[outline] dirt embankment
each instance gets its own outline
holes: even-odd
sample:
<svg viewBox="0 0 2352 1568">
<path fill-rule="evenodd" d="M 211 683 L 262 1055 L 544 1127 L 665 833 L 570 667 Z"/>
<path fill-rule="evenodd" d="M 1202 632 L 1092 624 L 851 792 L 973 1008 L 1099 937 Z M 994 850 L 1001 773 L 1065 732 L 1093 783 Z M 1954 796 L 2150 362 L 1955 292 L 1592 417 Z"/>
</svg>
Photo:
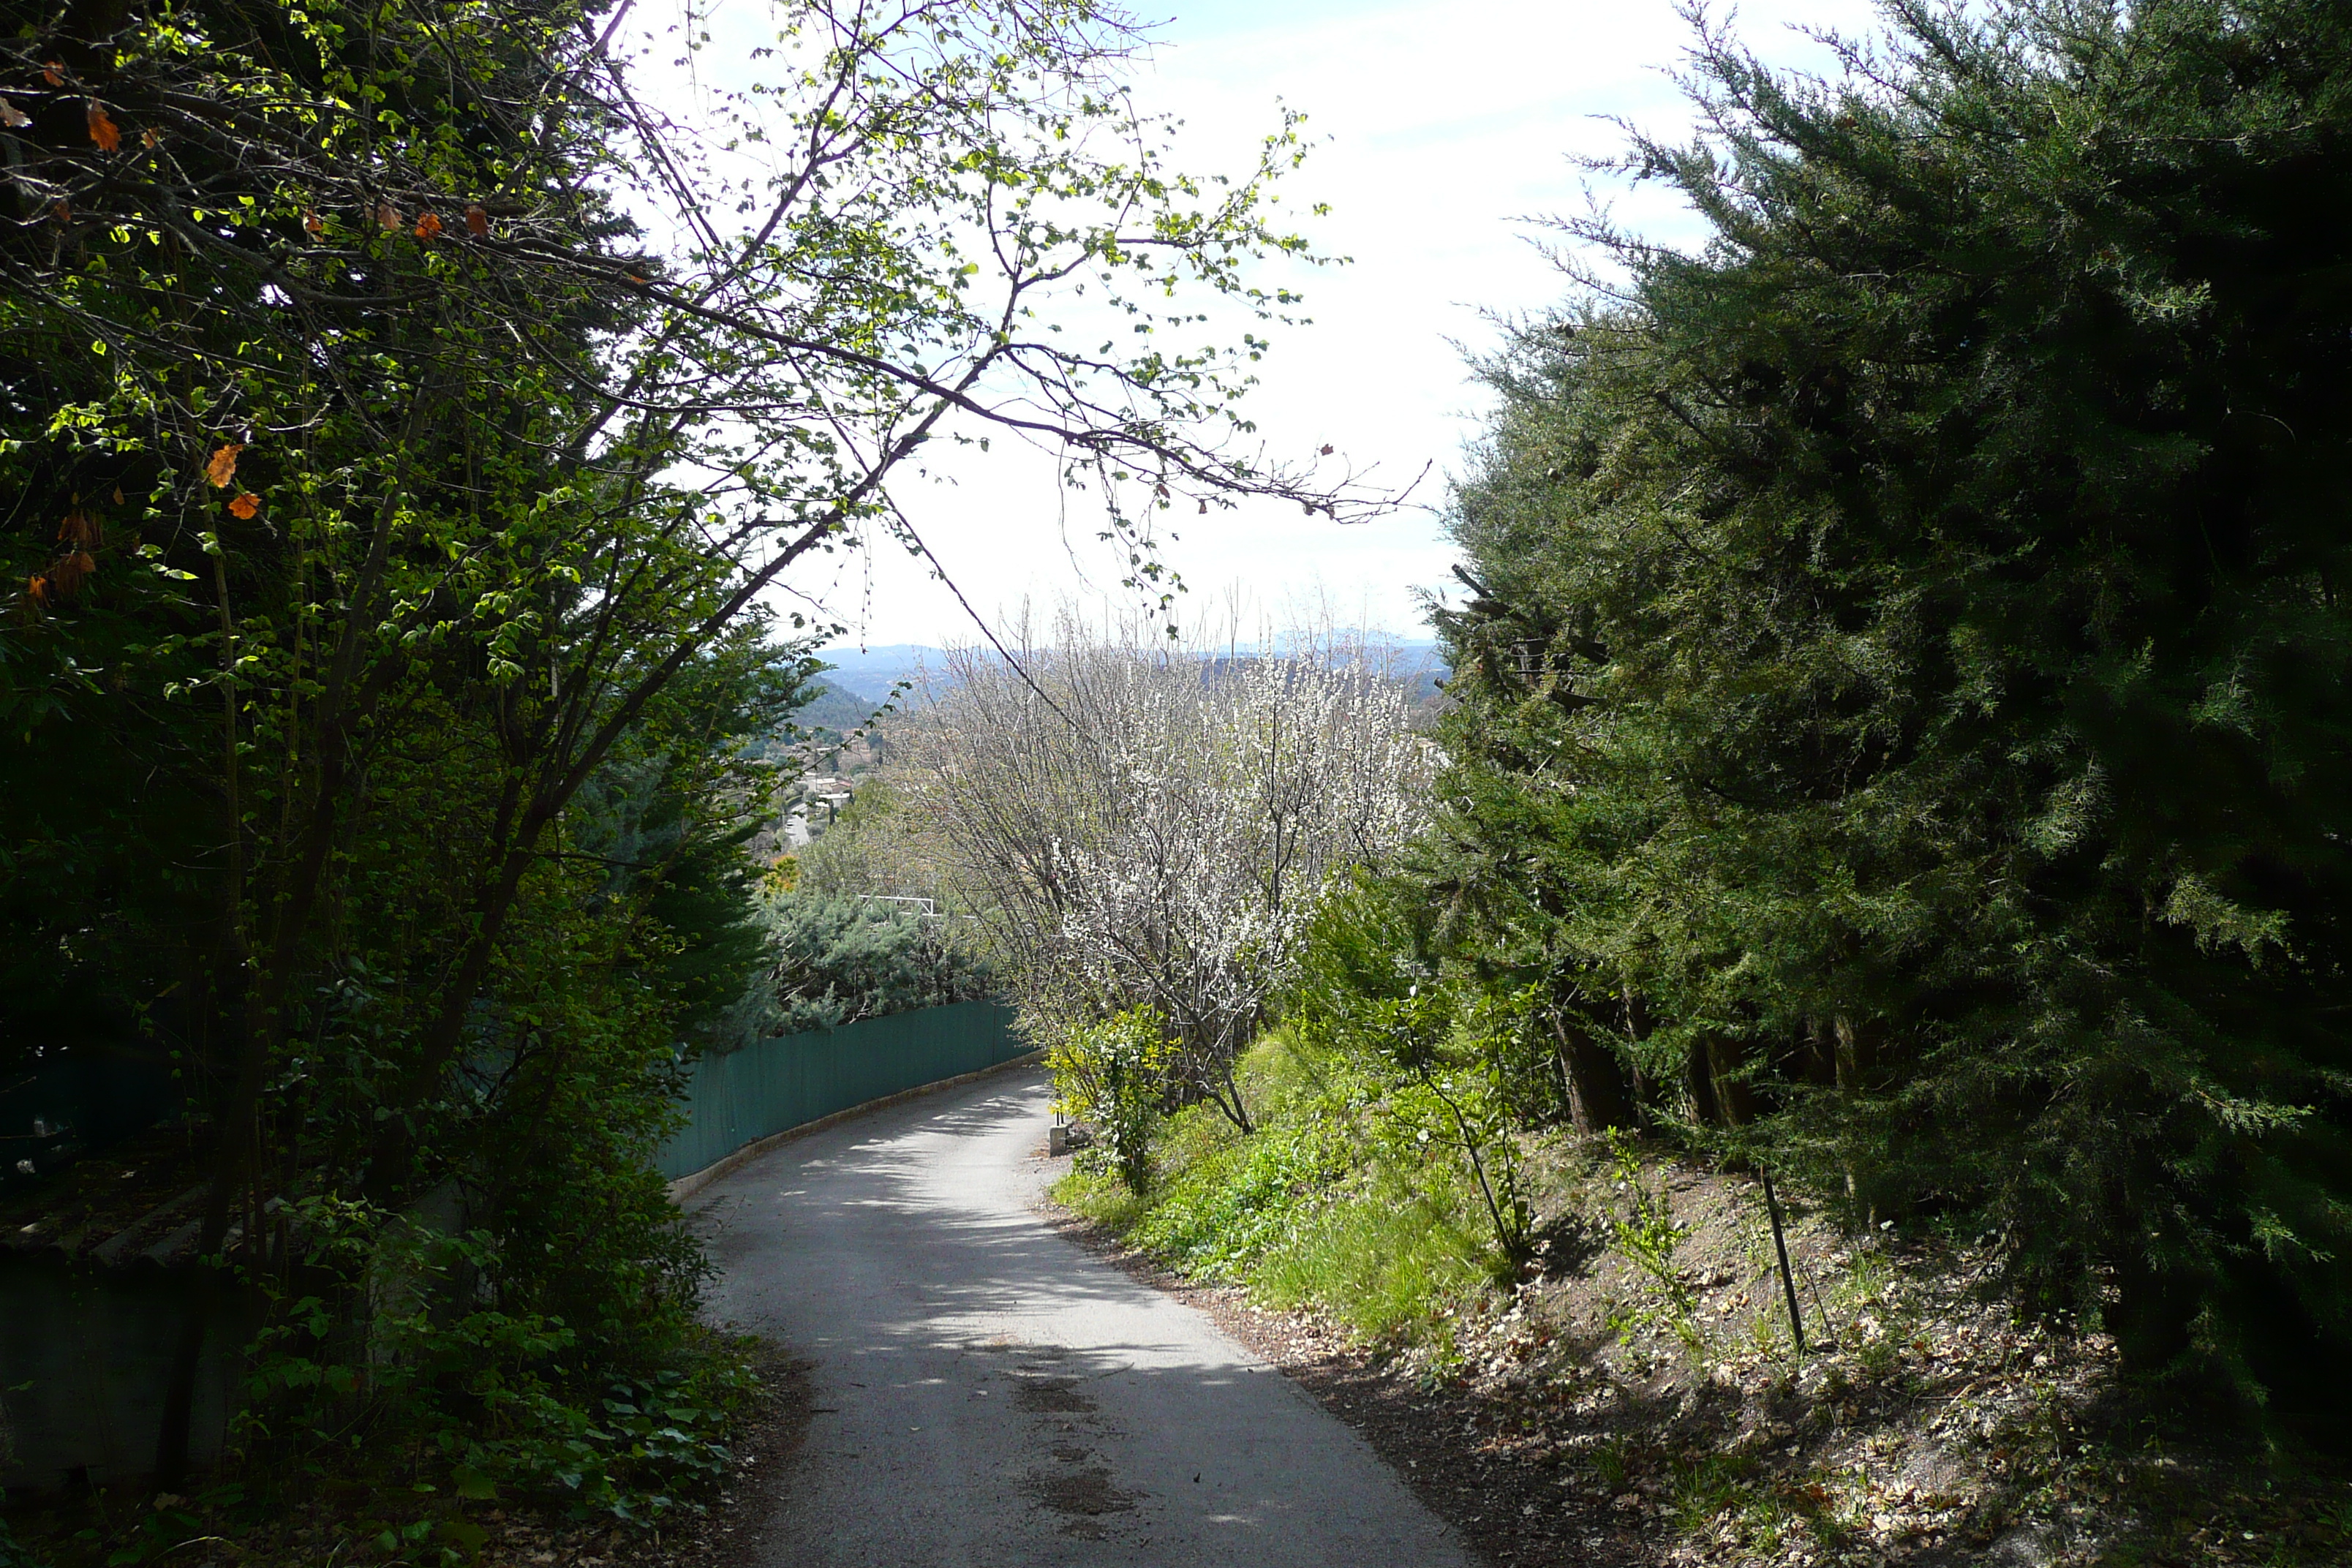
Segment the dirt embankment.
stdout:
<svg viewBox="0 0 2352 1568">
<path fill-rule="evenodd" d="M 1514 1292 L 1463 1306 L 1414 1344 L 1364 1345 L 1320 1313 L 1261 1310 L 1238 1288 L 1184 1281 L 1073 1213 L 1061 1221 L 1132 1269 L 1198 1305 L 1359 1430 L 1425 1500 L 1496 1564 L 1976 1565 L 2254 1563 L 2338 1568 L 2352 1558 L 2352 1472 L 2268 1460 L 2249 1445 L 2154 1420 L 2128 1396 L 2108 1339 L 2023 1320 L 2000 1291 L 1990 1251 L 1842 1235 L 1818 1216 L 1793 1215 L 1789 1240 L 1808 1352 L 1793 1353 L 1784 1290 L 1755 1184 L 1654 1162 L 1647 1174 L 1675 1234 L 1665 1268 L 1643 1267 L 1601 1222 L 1574 1217 L 1627 1212 L 1606 1165 L 1569 1161 L 1548 1173 L 1548 1231 L 1538 1272 Z"/>
</svg>

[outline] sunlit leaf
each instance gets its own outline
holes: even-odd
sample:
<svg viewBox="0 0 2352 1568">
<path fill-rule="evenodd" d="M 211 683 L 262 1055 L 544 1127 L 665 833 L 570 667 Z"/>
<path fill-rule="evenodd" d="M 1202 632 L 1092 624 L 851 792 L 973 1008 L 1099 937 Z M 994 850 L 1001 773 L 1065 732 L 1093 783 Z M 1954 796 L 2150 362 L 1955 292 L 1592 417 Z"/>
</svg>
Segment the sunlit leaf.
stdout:
<svg viewBox="0 0 2352 1568">
<path fill-rule="evenodd" d="M 474 1467 L 461 1464 L 452 1468 L 452 1479 L 457 1495 L 462 1499 L 476 1500 L 495 1500 L 499 1495 L 499 1489 L 494 1479 Z"/>
</svg>

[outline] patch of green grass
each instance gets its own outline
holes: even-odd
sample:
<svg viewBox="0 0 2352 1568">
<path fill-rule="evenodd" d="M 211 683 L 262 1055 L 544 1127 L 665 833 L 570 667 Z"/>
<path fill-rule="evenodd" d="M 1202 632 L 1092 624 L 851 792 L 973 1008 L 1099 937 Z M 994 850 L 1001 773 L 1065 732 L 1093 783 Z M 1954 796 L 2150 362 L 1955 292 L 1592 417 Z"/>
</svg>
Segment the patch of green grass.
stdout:
<svg viewBox="0 0 2352 1568">
<path fill-rule="evenodd" d="M 1329 1100 L 1335 1089 L 1328 1066 L 1304 1054 L 1278 1031 L 1265 1037 L 1236 1062 L 1235 1079 L 1255 1121 L 1282 1121 L 1305 1104 Z"/>
<path fill-rule="evenodd" d="M 1756 1499 L 1749 1480 L 1757 1468 L 1752 1458 L 1713 1451 L 1674 1465 L 1670 1505 L 1677 1529 L 1688 1533 L 1707 1527 L 1726 1509 L 1743 1510 Z"/>
<path fill-rule="evenodd" d="M 1179 1121 L 1205 1110 L 1223 1131 L 1215 1134 L 1173 1126 L 1169 1166 L 1177 1173 L 1154 1193 L 1152 1207 L 1131 1233 L 1139 1244 L 1189 1272 L 1206 1278 L 1244 1279 L 1252 1264 L 1287 1237 L 1328 1186 L 1344 1173 L 1345 1157 L 1330 1126 L 1319 1117 L 1268 1125 L 1244 1140 L 1209 1108 L 1192 1108 Z"/>
<path fill-rule="evenodd" d="M 1474 1295 L 1484 1287 L 1489 1276 L 1482 1237 L 1464 1226 L 1457 1194 L 1443 1190 L 1411 1192 L 1384 1182 L 1328 1205 L 1266 1253 L 1250 1280 L 1268 1304 L 1282 1307 L 1313 1305 L 1327 1310 L 1368 1339 L 1420 1338 L 1433 1324 L 1438 1305 Z"/>
<path fill-rule="evenodd" d="M 1260 1043 L 1237 1064 L 1237 1079 L 1256 1129 L 1244 1136 L 1210 1105 L 1188 1106 L 1169 1118 L 1155 1139 L 1148 1192 L 1139 1198 L 1111 1174 L 1083 1166 L 1055 1186 L 1057 1200 L 1189 1275 L 1242 1282 L 1271 1306 L 1317 1306 L 1370 1339 L 1421 1338 L 1436 1323 L 1440 1306 L 1477 1293 L 1488 1279 L 1489 1251 L 1460 1180 L 1422 1151 L 1365 1135 L 1363 1108 L 1370 1089 L 1276 1036 Z"/>
<path fill-rule="evenodd" d="M 1076 1167 L 1051 1188 L 1053 1197 L 1064 1205 L 1118 1235 L 1126 1236 L 1149 1210 L 1149 1199 L 1131 1192 L 1117 1175 L 1102 1168 Z"/>
<path fill-rule="evenodd" d="M 1595 1476 L 1605 1489 L 1612 1493 L 1623 1492 L 1630 1481 L 1629 1439 L 1620 1435 L 1605 1439 L 1591 1451 L 1591 1463 Z"/>
</svg>

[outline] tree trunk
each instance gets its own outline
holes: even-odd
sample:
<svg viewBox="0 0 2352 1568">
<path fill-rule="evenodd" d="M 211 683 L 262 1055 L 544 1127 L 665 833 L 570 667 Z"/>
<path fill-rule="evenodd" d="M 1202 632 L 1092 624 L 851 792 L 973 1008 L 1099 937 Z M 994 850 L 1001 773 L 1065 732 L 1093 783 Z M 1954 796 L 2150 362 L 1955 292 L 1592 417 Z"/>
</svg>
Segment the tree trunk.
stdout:
<svg viewBox="0 0 2352 1568">
<path fill-rule="evenodd" d="M 1685 1058 L 1684 1072 L 1686 1088 L 1691 1099 L 1695 1120 L 1706 1126 L 1723 1126 L 1727 1124 L 1715 1091 L 1714 1077 L 1709 1066 L 1706 1046 L 1701 1045 L 1691 1049 Z"/>
<path fill-rule="evenodd" d="M 1637 1128 L 1644 1124 L 1647 1106 L 1662 1089 L 1643 1068 L 1639 1055 L 1629 1051 L 1631 1103 L 1629 1109 L 1631 1124 Z M 1645 1000 L 1628 984 L 1622 990 L 1626 1035 L 1630 1046 L 1636 1045 L 1647 1037 L 1651 1025 Z"/>
<path fill-rule="evenodd" d="M 1859 1091 L 1877 1064 L 1876 1030 L 1865 1023 L 1858 1023 L 1848 1015 L 1841 1013 L 1832 1020 L 1836 1047 L 1836 1080 L 1839 1088 L 1849 1094 Z"/>
<path fill-rule="evenodd" d="M 1580 1133 L 1592 1135 L 1630 1124 L 1624 1069 L 1616 1056 L 1554 1007 L 1548 1014 L 1558 1046 L 1558 1056 L 1567 1088 L 1571 1121 Z"/>
<path fill-rule="evenodd" d="M 1840 1012 L 1832 1020 L 1836 1084 L 1842 1094 L 1851 1097 L 1860 1092 L 1877 1064 L 1876 1032 L 1874 1026 L 1858 1023 L 1850 1016 Z M 1866 1202 L 1856 1166 L 1850 1156 L 1842 1161 L 1849 1213 L 1866 1226 L 1874 1226 L 1878 1217 L 1875 1202 Z"/>
<path fill-rule="evenodd" d="M 1743 1074 L 1746 1054 L 1743 1043 L 1712 1036 L 1691 1053 L 1689 1070 L 1694 1097 L 1703 1121 L 1720 1127 L 1738 1128 L 1754 1121 L 1755 1102 L 1752 1088 Z"/>
<path fill-rule="evenodd" d="M 1801 1055 L 1805 1081 L 1823 1087 L 1835 1086 L 1839 1081 L 1839 1054 L 1831 1020 L 1817 1014 L 1806 1016 L 1801 1047 Z"/>
</svg>

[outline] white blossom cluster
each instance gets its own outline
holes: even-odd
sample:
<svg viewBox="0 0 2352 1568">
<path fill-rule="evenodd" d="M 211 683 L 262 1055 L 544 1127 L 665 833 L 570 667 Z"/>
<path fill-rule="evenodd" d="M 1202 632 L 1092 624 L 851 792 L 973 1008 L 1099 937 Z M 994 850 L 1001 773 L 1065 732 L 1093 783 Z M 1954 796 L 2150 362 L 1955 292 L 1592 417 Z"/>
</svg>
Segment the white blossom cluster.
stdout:
<svg viewBox="0 0 2352 1568">
<path fill-rule="evenodd" d="M 1000 955 L 1034 1020 L 1049 1034 L 1129 1006 L 1148 1005 L 1164 1019 L 1182 1081 L 1245 1123 L 1230 1070 L 1287 977 L 1304 926 L 1324 888 L 1352 866 L 1379 867 L 1419 825 L 1430 749 L 1408 731 L 1407 687 L 1364 648 L 1319 639 L 1282 649 L 1212 653 L 1092 637 L 1065 621 L 1050 650 L 960 658 L 935 713 L 919 767 L 928 804 L 989 920 Z"/>
</svg>

